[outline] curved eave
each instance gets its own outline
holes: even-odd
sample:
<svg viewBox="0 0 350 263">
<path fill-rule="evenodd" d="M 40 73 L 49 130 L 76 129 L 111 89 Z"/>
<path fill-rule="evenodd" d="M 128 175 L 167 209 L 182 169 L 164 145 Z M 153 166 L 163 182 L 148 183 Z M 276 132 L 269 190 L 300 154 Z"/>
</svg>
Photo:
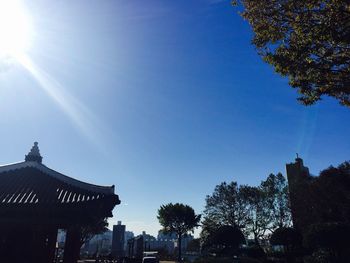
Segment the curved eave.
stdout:
<svg viewBox="0 0 350 263">
<path fill-rule="evenodd" d="M 68 184 L 85 190 L 103 194 L 114 195 L 114 185 L 110 186 L 102 186 L 86 183 L 67 176 L 60 173 L 54 170 L 49 168 L 44 165 L 37 162 L 31 161 L 24 161 L 26 162 L 22 162 L 16 163 L 0 166 L 0 173 L 7 172 L 20 169 L 29 167 L 37 169 L 42 172 L 58 180 Z"/>
</svg>

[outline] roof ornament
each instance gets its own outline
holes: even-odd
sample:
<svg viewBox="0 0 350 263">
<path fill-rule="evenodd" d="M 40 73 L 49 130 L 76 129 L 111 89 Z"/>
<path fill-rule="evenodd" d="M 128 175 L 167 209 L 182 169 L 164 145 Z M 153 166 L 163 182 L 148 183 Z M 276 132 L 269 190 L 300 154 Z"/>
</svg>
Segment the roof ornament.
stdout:
<svg viewBox="0 0 350 263">
<path fill-rule="evenodd" d="M 25 161 L 34 161 L 40 163 L 42 163 L 42 155 L 41 157 L 38 145 L 38 142 L 34 142 L 34 146 L 32 147 L 30 151 L 25 157 Z"/>
</svg>

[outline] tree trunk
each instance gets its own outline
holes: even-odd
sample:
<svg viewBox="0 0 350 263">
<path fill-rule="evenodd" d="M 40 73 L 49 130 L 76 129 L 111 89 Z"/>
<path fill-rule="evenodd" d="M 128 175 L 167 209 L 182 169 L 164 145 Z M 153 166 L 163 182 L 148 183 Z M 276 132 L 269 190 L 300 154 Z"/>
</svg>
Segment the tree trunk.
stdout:
<svg viewBox="0 0 350 263">
<path fill-rule="evenodd" d="M 178 235 L 178 262 L 182 262 L 181 251 L 182 236 L 182 235 L 180 232 Z"/>
</svg>

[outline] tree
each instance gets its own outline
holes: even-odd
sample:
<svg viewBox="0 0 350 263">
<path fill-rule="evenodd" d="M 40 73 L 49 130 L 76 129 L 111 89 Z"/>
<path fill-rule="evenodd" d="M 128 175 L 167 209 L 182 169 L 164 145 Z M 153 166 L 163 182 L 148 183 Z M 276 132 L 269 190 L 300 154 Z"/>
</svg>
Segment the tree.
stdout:
<svg viewBox="0 0 350 263">
<path fill-rule="evenodd" d="M 263 191 L 261 187 L 254 187 L 246 185 L 240 186 L 240 193 L 239 195 L 244 205 L 246 212 L 246 219 L 245 232 L 251 234 L 253 237 L 257 246 L 261 245 L 260 244 L 259 240 L 265 236 L 266 232 L 269 228 L 270 222 L 270 212 L 267 197 L 267 193 Z"/>
<path fill-rule="evenodd" d="M 206 196 L 206 204 L 204 212 L 204 219 L 202 223 L 201 242 L 205 246 L 209 239 L 218 228 L 225 225 L 236 227 L 242 230 L 246 236 L 253 237 L 259 247 L 259 240 L 266 237 L 268 233 L 274 232 L 275 228 L 289 226 L 291 221 L 288 194 L 288 186 L 285 178 L 280 174 L 275 175 L 270 174 L 266 180 L 262 182 L 260 186 L 255 187 L 244 185 L 239 186 L 236 182 L 228 183 L 224 182 L 216 186 L 212 195 Z"/>
<path fill-rule="evenodd" d="M 299 100 L 306 105 L 312 104 L 319 100 L 325 95 L 336 98 L 343 105 L 350 106 L 350 8 L 349 1 L 343 0 L 258 0 L 232 0 L 233 5 L 240 4 L 243 8 L 242 16 L 249 22 L 254 33 L 252 41 L 259 53 L 265 61 L 273 66 L 276 72 L 288 77 L 291 86 L 298 89 L 301 96 Z"/>
<path fill-rule="evenodd" d="M 187 233 L 191 231 L 193 232 L 194 228 L 198 227 L 201 219 L 201 215 L 196 215 L 192 207 L 182 204 L 178 203 L 174 204 L 170 203 L 165 205 L 162 205 L 158 211 L 158 215 L 157 217 L 160 223 L 163 228 L 163 231 L 168 232 L 174 232 L 177 234 L 178 242 L 178 261 L 181 262 L 181 244 L 182 236 Z"/>
<path fill-rule="evenodd" d="M 295 212 L 304 212 L 303 217 L 299 219 L 299 223 L 303 226 L 305 232 L 309 226 L 313 224 L 324 223 L 341 222 L 350 224 L 350 208 L 349 204 L 350 196 L 350 162 L 345 162 L 336 167 L 330 166 L 330 167 L 322 171 L 318 177 L 315 177 L 302 187 L 308 191 L 302 191 L 298 192 L 298 204 L 295 209 Z"/>
<path fill-rule="evenodd" d="M 219 226 L 224 225 L 234 226 L 239 228 L 243 228 L 246 223 L 246 215 L 247 211 L 245 210 L 243 201 L 240 196 L 240 190 L 237 182 L 232 182 L 228 184 L 224 182 L 215 187 L 213 194 L 206 197 L 206 204 L 204 212 L 204 216 L 206 221 L 211 222 Z"/>
<path fill-rule="evenodd" d="M 284 247 L 284 252 L 286 257 L 286 261 L 289 262 L 294 262 L 296 256 L 300 250 L 302 243 L 302 237 L 301 235 L 296 229 L 287 227 L 283 227 L 276 229 L 274 233 L 271 236 L 270 241 L 271 245 L 280 245 Z"/>
<path fill-rule="evenodd" d="M 345 223 L 322 223 L 320 224 L 315 224 L 311 226 L 305 235 L 304 242 L 307 247 L 312 249 L 316 251 L 321 250 L 327 251 L 328 250 L 333 258 L 337 259 L 336 262 L 348 262 L 349 255 L 348 248 L 350 244 L 350 238 L 349 240 L 350 232 L 350 225 Z"/>
<path fill-rule="evenodd" d="M 187 250 L 187 251 L 194 252 L 200 252 L 200 239 L 198 238 L 196 238 L 192 240 L 188 243 Z"/>
<path fill-rule="evenodd" d="M 245 243 L 245 238 L 242 232 L 239 228 L 231 226 L 221 226 L 214 232 L 211 238 L 211 245 L 220 246 L 223 250 L 224 254 L 229 254 L 233 252 L 238 249 L 240 245 Z"/>
<path fill-rule="evenodd" d="M 90 240 L 96 235 L 106 232 L 108 230 L 107 226 L 108 226 L 107 218 L 100 218 L 92 220 L 94 221 L 94 222 L 88 225 L 81 227 L 81 236 L 80 241 L 81 245 Z"/>
<path fill-rule="evenodd" d="M 268 218 L 269 224 L 269 230 L 273 233 L 275 229 L 283 227 L 289 227 L 291 224 L 291 215 L 289 198 L 288 185 L 286 180 L 284 176 L 280 173 L 276 174 L 278 175 L 270 174 L 265 181 L 262 181 L 260 187 L 264 194 L 265 200 L 265 204 L 269 212 Z"/>
<path fill-rule="evenodd" d="M 286 227 L 282 227 L 277 229 L 276 230 L 271 236 L 270 241 L 271 245 L 280 245 L 284 246 L 288 249 L 286 250 L 290 250 L 294 247 L 300 246 L 302 242 L 302 237 L 300 233 L 293 228 Z"/>
</svg>

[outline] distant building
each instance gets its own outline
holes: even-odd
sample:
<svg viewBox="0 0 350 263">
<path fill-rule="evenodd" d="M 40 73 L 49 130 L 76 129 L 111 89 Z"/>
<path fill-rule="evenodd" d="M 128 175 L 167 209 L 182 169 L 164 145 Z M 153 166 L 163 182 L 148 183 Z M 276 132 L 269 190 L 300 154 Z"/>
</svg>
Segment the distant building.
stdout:
<svg viewBox="0 0 350 263">
<path fill-rule="evenodd" d="M 96 235 L 90 240 L 85 243 L 82 247 L 81 250 L 81 254 L 85 256 L 89 256 L 96 255 L 96 256 L 103 255 L 107 255 L 111 253 L 112 237 L 112 231 L 108 230 L 106 232 Z"/>
<path fill-rule="evenodd" d="M 127 243 L 128 248 L 127 251 L 127 256 L 130 258 L 134 258 L 141 259 L 144 251 L 144 239 L 142 235 L 139 235 L 135 237 L 128 240 Z"/>
<path fill-rule="evenodd" d="M 120 220 L 119 222 L 118 220 L 118 224 L 113 226 L 112 245 L 112 255 L 115 257 L 123 257 L 124 255 L 124 251 L 125 233 L 125 225 L 122 225 Z"/>
<path fill-rule="evenodd" d="M 169 233 L 164 233 L 164 231 L 160 230 L 158 233 L 157 240 L 160 241 L 174 241 L 174 243 L 177 239 L 177 236 L 175 232 Z"/>
<path fill-rule="evenodd" d="M 133 237 L 134 239 L 134 233 L 131 231 L 125 231 L 124 238 L 124 251 L 127 251 L 128 247 L 128 240 L 132 239 Z"/>
</svg>

